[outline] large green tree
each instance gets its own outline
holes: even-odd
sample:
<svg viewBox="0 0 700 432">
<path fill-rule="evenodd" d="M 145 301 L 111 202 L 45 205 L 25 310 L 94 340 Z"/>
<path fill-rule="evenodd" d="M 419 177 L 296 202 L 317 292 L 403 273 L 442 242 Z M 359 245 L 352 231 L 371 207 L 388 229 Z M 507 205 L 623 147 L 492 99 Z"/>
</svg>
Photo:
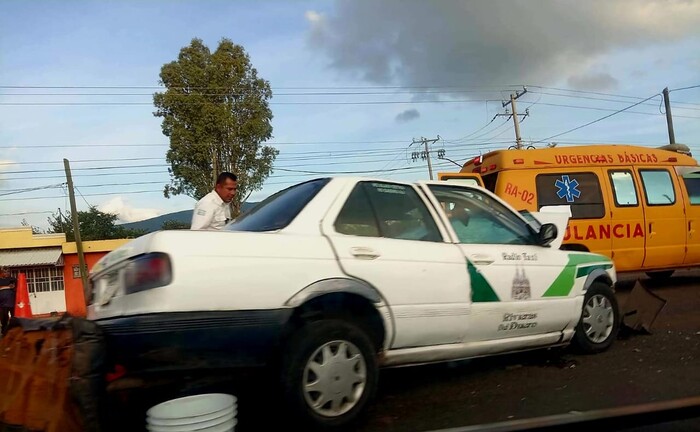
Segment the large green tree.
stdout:
<svg viewBox="0 0 700 432">
<path fill-rule="evenodd" d="M 116 225 L 117 215 L 102 212 L 92 206 L 89 211 L 78 211 L 78 218 L 81 237 L 82 241 L 129 238 L 134 238 L 145 234 L 145 231 L 126 228 Z M 70 212 L 62 213 L 59 208 L 59 211 L 48 218 L 49 228 L 47 233 L 65 233 L 67 241 L 75 241 L 72 216 Z"/>
<path fill-rule="evenodd" d="M 252 67 L 249 57 L 243 48 L 228 39 L 222 39 L 216 51 L 212 53 L 202 40 L 194 38 L 189 45 L 181 49 L 177 60 L 166 64 L 161 68 L 160 83 L 166 87 L 165 91 L 154 94 L 155 116 L 162 117 L 162 132 L 170 139 L 170 147 L 165 158 L 170 165 L 171 182 L 164 189 L 165 196 L 183 194 L 199 199 L 212 190 L 216 175 L 223 170 L 235 173 L 239 177 L 238 193 L 233 204 L 236 215 L 240 210 L 240 204 L 251 192 L 259 189 L 271 172 L 278 150 L 262 144 L 272 136 L 272 113 L 267 102 L 273 95 L 268 81 L 258 77 L 256 69 Z"/>
</svg>

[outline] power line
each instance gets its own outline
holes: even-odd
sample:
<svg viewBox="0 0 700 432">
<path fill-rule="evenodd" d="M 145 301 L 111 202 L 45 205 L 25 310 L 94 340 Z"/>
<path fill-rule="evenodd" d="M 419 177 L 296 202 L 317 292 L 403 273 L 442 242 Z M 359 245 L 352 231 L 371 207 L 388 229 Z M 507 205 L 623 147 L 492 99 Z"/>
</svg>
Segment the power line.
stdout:
<svg viewBox="0 0 700 432">
<path fill-rule="evenodd" d="M 362 96 L 377 95 L 421 94 L 443 94 L 466 93 L 493 93 L 495 90 L 462 90 L 455 89 L 451 90 L 420 90 L 398 91 L 375 91 L 371 92 L 363 91 L 343 92 L 333 91 L 317 92 L 319 91 L 309 92 L 273 93 L 272 97 L 287 96 L 353 96 L 358 95 Z M 137 96 L 153 96 L 158 93 L 67 93 L 0 93 L 0 96 L 39 96 L 43 97 L 64 96 L 74 97 L 93 96 L 97 97 L 112 96 L 132 97 Z M 250 94 L 257 94 L 257 91 L 244 91 L 242 92 L 212 93 L 171 93 L 167 95 L 170 97 L 182 97 L 186 98 L 197 97 L 225 97 L 244 96 Z"/>
<path fill-rule="evenodd" d="M 352 158 L 367 154 L 374 155 L 393 155 L 396 150 L 404 149 L 401 147 L 396 147 L 394 148 L 388 148 L 372 150 L 366 150 L 362 149 L 354 150 L 334 150 L 303 152 L 285 152 L 275 159 L 276 161 L 299 160 L 324 158 L 339 159 Z M 165 156 L 161 157 L 137 158 L 117 158 L 97 159 L 71 160 L 71 164 L 101 162 L 133 161 L 154 160 L 165 160 Z M 12 162 L 0 162 L 0 166 L 5 165 L 27 165 L 50 164 L 61 164 L 64 162 L 58 161 L 14 161 Z M 286 154 L 292 156 L 287 158 Z"/>
<path fill-rule="evenodd" d="M 608 108 L 594 107 L 580 106 L 574 105 L 560 104 L 546 103 L 542 102 L 538 105 L 547 106 L 560 107 L 576 109 L 581 109 L 601 111 L 617 112 L 619 111 L 614 109 Z M 638 111 L 626 111 L 627 114 L 632 114 L 647 115 L 656 116 L 663 115 L 663 113 L 653 113 Z M 700 117 L 679 115 L 674 115 L 674 118 L 679 118 L 700 119 Z"/>
<path fill-rule="evenodd" d="M 26 215 L 45 214 L 51 214 L 54 212 L 50 211 L 39 211 L 35 212 L 28 212 L 12 213 L 0 214 L 0 217 L 7 216 L 21 216 Z"/>
<path fill-rule="evenodd" d="M 88 207 L 89 208 L 93 208 L 93 206 L 88 202 L 83 194 L 82 194 L 77 186 L 74 186 L 75 189 L 82 198 Z"/>
<path fill-rule="evenodd" d="M 453 140 L 453 142 L 460 141 L 470 137 L 484 129 L 493 123 L 497 117 L 497 115 L 494 115 L 490 121 L 478 129 L 463 137 Z"/>
<path fill-rule="evenodd" d="M 118 192 L 95 194 L 87 194 L 84 196 L 101 196 L 124 195 L 138 194 L 153 193 L 163 193 L 163 189 L 159 190 L 144 190 L 138 191 Z M 51 199 L 64 198 L 64 196 L 51 196 L 47 197 L 40 197 L 18 198 L 4 199 L 0 200 L 4 202 L 7 201 L 34 200 L 45 199 Z"/>
<path fill-rule="evenodd" d="M 335 102 L 330 101 L 324 102 L 317 101 L 313 102 L 269 102 L 270 105 L 369 105 L 410 104 L 437 104 L 470 103 L 497 102 L 495 99 L 487 100 L 481 100 L 471 99 L 457 100 L 451 99 L 449 100 L 422 100 L 400 101 L 357 101 L 353 102 L 349 101 Z M 0 106 L 154 106 L 153 102 L 0 102 Z M 181 104 L 198 105 L 219 105 L 229 103 L 225 102 L 202 101 L 200 102 L 184 102 Z"/>
<path fill-rule="evenodd" d="M 77 168 L 71 170 L 73 171 L 86 171 L 101 170 L 124 169 L 142 168 L 153 167 L 166 167 L 171 166 L 166 164 L 149 164 L 145 165 L 140 165 L 118 166 L 107 166 L 97 167 Z M 27 174 L 49 172 L 60 172 L 65 170 L 59 169 L 44 169 L 42 170 L 36 170 L 14 171 L 4 171 L 4 173 L 9 174 Z"/>
<path fill-rule="evenodd" d="M 287 172 L 301 173 L 305 174 L 324 175 L 354 174 L 366 174 L 386 172 L 404 171 L 412 167 L 408 167 L 406 168 L 396 168 L 388 170 L 370 170 L 348 171 L 314 171 L 300 170 L 296 170 L 281 168 L 276 168 L 276 170 Z"/>
<path fill-rule="evenodd" d="M 111 173 L 89 174 L 81 174 L 73 175 L 74 178 L 79 177 L 94 177 L 98 176 L 102 177 L 106 176 L 125 175 L 138 175 L 161 174 L 168 174 L 168 171 L 142 171 L 144 172 L 132 173 Z M 13 180 L 25 180 L 48 179 L 56 179 L 65 178 L 65 176 L 59 176 L 42 176 L 20 177 L 14 177 L 8 178 L 4 177 L 3 179 L 8 181 Z"/>
<path fill-rule="evenodd" d="M 398 148 L 387 151 L 380 151 L 367 155 L 363 154 L 366 152 L 372 152 L 372 150 L 365 151 L 359 150 L 356 154 L 331 157 L 322 156 L 329 152 L 318 152 L 322 155 L 314 157 L 304 157 L 283 159 L 285 161 L 304 160 L 328 160 L 319 164 L 287 165 L 275 166 L 274 169 L 279 168 L 305 166 L 347 165 L 385 162 L 389 159 L 366 158 L 370 156 L 386 156 L 393 155 L 395 151 L 404 151 L 406 148 Z M 156 171 L 144 171 L 135 173 L 127 172 L 93 174 L 77 173 L 73 176 L 77 178 L 99 176 L 112 176 L 116 175 L 127 176 L 154 174 L 170 174 L 164 170 Z M 490 142 L 458 143 L 446 146 L 452 149 L 464 147 L 469 148 L 479 145 L 488 144 L 506 144 L 512 141 L 494 141 Z M 95 167 L 77 168 L 73 170 L 87 171 L 109 169 L 125 169 L 142 167 L 145 165 L 132 165 L 116 167 L 112 166 L 104 167 Z M 30 180 L 41 179 L 64 178 L 60 175 L 50 176 L 39 176 L 33 175 L 30 177 L 5 177 L 5 180 Z M 33 174 L 47 172 L 57 172 L 62 170 L 56 169 L 42 170 L 7 171 L 4 173 L 25 174 Z M 338 162 L 332 159 L 358 159 L 362 157 L 362 160 L 357 160 Z M 170 165 L 165 164 L 161 165 L 155 165 L 166 167 Z M 103 161 L 112 161 L 112 159 L 106 159 Z M 20 164 L 28 164 L 31 162 L 24 162 Z"/>
<path fill-rule="evenodd" d="M 10 190 L 3 193 L 0 193 L 0 196 L 4 196 L 18 194 L 31 192 L 48 189 L 61 187 L 66 184 L 64 183 L 60 183 L 62 184 L 48 185 L 30 188 Z"/>
<path fill-rule="evenodd" d="M 618 103 L 629 103 L 629 101 L 625 100 L 602 98 L 589 96 L 575 95 L 570 95 L 558 93 L 545 92 L 535 91 L 531 91 L 531 93 L 536 94 L 552 96 L 559 97 L 579 99 L 594 100 L 598 101 Z M 700 108 L 686 107 L 678 107 L 678 109 L 693 110 L 700 111 Z M 656 104 L 650 104 L 644 103 L 643 105 L 648 106 L 652 106 L 656 107 Z M 551 105 L 554 106 L 559 106 L 557 105 Z"/>
<path fill-rule="evenodd" d="M 535 142 L 536 143 L 547 141 L 553 138 L 564 135 L 591 125 L 611 117 L 617 114 L 621 113 L 638 105 L 661 95 L 658 93 L 656 94 L 636 103 L 622 109 L 616 111 L 610 114 L 587 123 L 577 127 L 571 129 L 561 133 L 556 134 Z"/>
<path fill-rule="evenodd" d="M 314 90 L 337 89 L 485 89 L 502 89 L 505 87 L 523 87 L 519 85 L 481 86 L 442 86 L 438 85 L 418 86 L 324 86 L 278 87 L 271 87 L 272 89 L 285 90 Z M 154 89 L 167 90 L 167 87 L 161 85 L 155 86 L 42 86 L 20 85 L 0 85 L 0 89 Z M 231 87 L 186 87 L 187 90 L 227 90 Z"/>
<path fill-rule="evenodd" d="M 83 148 L 87 147 L 91 148 L 98 147 L 166 147 L 170 145 L 169 143 L 134 143 L 132 144 L 70 144 L 48 145 L 20 145 L 0 146 L 0 148 Z M 268 146 L 289 145 L 345 145 L 368 144 L 406 143 L 405 139 L 400 140 L 358 141 L 303 141 L 281 142 L 270 142 L 260 143 Z M 201 147 L 212 146 L 209 144 L 191 144 L 194 146 L 203 146 Z"/>
<path fill-rule="evenodd" d="M 680 91 L 687 90 L 691 89 L 700 88 L 700 84 L 697 84 L 699 85 L 695 85 L 686 87 L 671 89 L 670 88 L 669 92 Z"/>
</svg>

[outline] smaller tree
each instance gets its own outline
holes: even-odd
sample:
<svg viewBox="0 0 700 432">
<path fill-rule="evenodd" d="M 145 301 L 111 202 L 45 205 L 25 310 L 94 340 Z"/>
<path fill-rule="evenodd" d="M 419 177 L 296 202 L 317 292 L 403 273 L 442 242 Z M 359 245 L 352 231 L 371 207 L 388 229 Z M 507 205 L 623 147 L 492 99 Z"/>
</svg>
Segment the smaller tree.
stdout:
<svg viewBox="0 0 700 432">
<path fill-rule="evenodd" d="M 26 219 L 26 218 L 21 221 L 21 225 L 24 227 L 31 227 L 33 235 L 34 234 L 43 234 L 46 232 L 45 231 L 36 226 L 29 224 L 29 223 Z"/>
<path fill-rule="evenodd" d="M 191 225 L 191 223 L 170 219 L 172 220 L 166 220 L 162 225 L 161 229 L 164 230 L 185 230 L 190 229 Z"/>
<path fill-rule="evenodd" d="M 126 228 L 116 225 L 117 215 L 103 212 L 92 206 L 88 211 L 78 211 L 79 227 L 82 241 L 113 239 L 128 238 L 134 238 L 146 234 L 146 231 Z M 72 217 L 70 212 L 63 213 L 59 208 L 57 212 L 48 218 L 49 228 L 48 233 L 65 233 L 67 241 L 75 241 L 75 237 Z"/>
</svg>

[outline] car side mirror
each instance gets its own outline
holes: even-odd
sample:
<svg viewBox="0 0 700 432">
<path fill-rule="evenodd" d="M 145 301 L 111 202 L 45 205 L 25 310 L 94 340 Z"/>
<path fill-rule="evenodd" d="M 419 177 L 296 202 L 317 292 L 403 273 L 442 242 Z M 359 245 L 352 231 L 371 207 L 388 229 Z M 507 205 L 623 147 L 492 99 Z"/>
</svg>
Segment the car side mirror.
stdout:
<svg viewBox="0 0 700 432">
<path fill-rule="evenodd" d="M 558 232 L 557 226 L 552 223 L 547 223 L 542 225 L 539 231 L 538 236 L 538 244 L 542 246 L 547 246 L 553 241 L 557 238 Z"/>
</svg>

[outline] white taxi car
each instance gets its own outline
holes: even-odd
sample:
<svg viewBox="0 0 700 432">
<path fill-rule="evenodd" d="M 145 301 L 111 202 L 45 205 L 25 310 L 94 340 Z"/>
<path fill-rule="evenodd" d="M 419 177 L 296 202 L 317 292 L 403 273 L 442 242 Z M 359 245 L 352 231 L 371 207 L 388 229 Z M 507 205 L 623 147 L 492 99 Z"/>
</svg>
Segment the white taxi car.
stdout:
<svg viewBox="0 0 700 432">
<path fill-rule="evenodd" d="M 106 255 L 93 269 L 90 279 L 93 288 L 89 316 L 103 328 L 114 360 L 128 371 L 162 369 L 171 370 L 276 365 L 286 403 L 302 419 L 318 426 L 341 426 L 355 419 L 364 410 L 376 387 L 379 367 L 444 361 L 574 343 L 583 352 L 599 352 L 609 347 L 618 332 L 619 311 L 612 287 L 616 279 L 613 263 L 602 255 L 560 250 L 550 245 L 558 237 L 556 225 L 530 222 L 492 193 L 479 187 L 441 182 L 407 183 L 375 179 L 341 177 L 316 179 L 292 186 L 270 197 L 220 231 L 163 231 L 143 236 Z"/>
</svg>

